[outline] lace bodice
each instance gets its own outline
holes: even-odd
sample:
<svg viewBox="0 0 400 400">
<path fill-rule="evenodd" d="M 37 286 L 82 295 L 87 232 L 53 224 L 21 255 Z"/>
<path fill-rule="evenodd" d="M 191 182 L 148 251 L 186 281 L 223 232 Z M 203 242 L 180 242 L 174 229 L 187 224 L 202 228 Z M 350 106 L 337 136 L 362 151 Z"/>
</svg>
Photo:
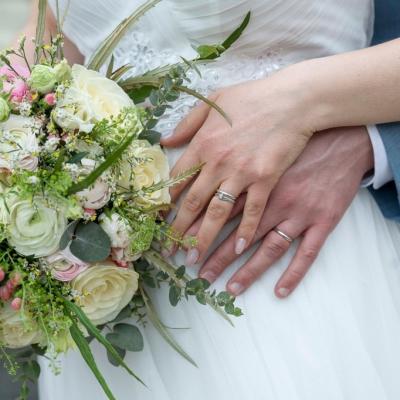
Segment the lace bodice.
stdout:
<svg viewBox="0 0 400 400">
<path fill-rule="evenodd" d="M 323 56 L 365 47 L 370 40 L 373 17 L 373 0 L 163 0 L 143 17 L 138 25 L 128 32 L 115 51 L 116 65 L 132 64 L 135 68 L 129 73 L 136 74 L 161 65 L 178 62 L 180 55 L 190 59 L 196 55 L 191 45 L 220 43 L 236 28 L 249 10 L 253 13 L 250 23 L 241 39 L 218 61 L 202 67 L 202 79 L 192 73 L 192 87 L 206 95 L 215 89 L 248 80 L 262 78 L 284 65 L 306 59 Z M 66 34 L 78 47 L 85 57 L 89 57 L 102 40 L 114 29 L 117 24 L 143 2 L 138 0 L 59 0 L 61 14 L 66 13 L 64 29 Z M 165 115 L 159 128 L 163 134 L 169 134 L 196 101 L 187 95 L 176 102 L 174 108 Z"/>
</svg>

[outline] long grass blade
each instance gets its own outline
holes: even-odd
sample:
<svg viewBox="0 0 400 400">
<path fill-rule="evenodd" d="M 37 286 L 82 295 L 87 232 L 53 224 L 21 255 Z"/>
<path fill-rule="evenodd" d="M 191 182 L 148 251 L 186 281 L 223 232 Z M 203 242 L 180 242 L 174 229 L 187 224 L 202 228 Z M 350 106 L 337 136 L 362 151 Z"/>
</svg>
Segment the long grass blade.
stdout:
<svg viewBox="0 0 400 400">
<path fill-rule="evenodd" d="M 198 367 L 194 360 L 189 356 L 187 352 L 179 345 L 159 318 L 158 315 L 150 298 L 142 287 L 140 289 L 145 305 L 147 312 L 147 317 L 163 338 L 174 350 L 195 367 Z"/>
<path fill-rule="evenodd" d="M 88 65 L 88 69 L 99 70 L 106 61 L 111 55 L 114 50 L 127 30 L 143 16 L 147 12 L 153 7 L 157 5 L 161 0 L 149 0 L 137 9 L 127 18 L 123 21 L 117 27 L 106 39 L 96 52 L 95 52 Z"/>
<path fill-rule="evenodd" d="M 109 400 L 116 400 L 116 399 L 107 384 L 103 376 L 97 366 L 96 362 L 92 353 L 89 345 L 76 323 L 72 320 L 72 326 L 70 327 L 70 331 L 71 335 L 81 354 L 86 363 L 91 370 L 95 376 L 97 380 L 103 389 Z"/>
<path fill-rule="evenodd" d="M 103 173 L 120 159 L 123 153 L 131 143 L 136 136 L 137 135 L 129 135 L 104 161 L 85 178 L 79 182 L 71 186 L 68 191 L 68 195 L 76 193 L 85 189 L 94 183 Z"/>
<path fill-rule="evenodd" d="M 200 100 L 204 102 L 212 108 L 216 110 L 229 124 L 231 127 L 232 125 L 232 121 L 230 117 L 225 113 L 221 107 L 220 107 L 215 103 L 204 96 L 197 92 L 196 91 L 184 86 L 175 86 L 176 89 L 180 91 L 188 94 L 199 99 Z"/>
<path fill-rule="evenodd" d="M 64 300 L 64 303 L 67 309 L 77 317 L 82 324 L 94 338 L 106 348 L 106 349 L 114 358 L 119 364 L 122 367 L 133 377 L 146 387 L 144 382 L 129 368 L 110 342 L 103 336 L 98 328 L 92 324 L 92 323 L 81 309 L 73 303 L 67 300 Z"/>
<path fill-rule="evenodd" d="M 35 43 L 36 48 L 35 57 L 35 64 L 37 64 L 39 60 L 41 47 L 43 46 L 44 37 L 46 25 L 47 0 L 39 0 L 38 9 L 38 15 L 36 28 Z"/>
</svg>

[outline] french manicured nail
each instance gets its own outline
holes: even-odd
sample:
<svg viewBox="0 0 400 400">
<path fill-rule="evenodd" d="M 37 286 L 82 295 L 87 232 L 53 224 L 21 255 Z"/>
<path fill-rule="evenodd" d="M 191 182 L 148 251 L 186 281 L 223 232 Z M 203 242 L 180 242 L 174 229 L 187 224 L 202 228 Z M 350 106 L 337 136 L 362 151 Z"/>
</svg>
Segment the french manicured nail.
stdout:
<svg viewBox="0 0 400 400">
<path fill-rule="evenodd" d="M 243 238 L 239 238 L 236 243 L 235 248 L 235 252 L 237 255 L 241 255 L 245 249 L 246 247 L 246 240 Z"/>
<path fill-rule="evenodd" d="M 200 275 L 201 278 L 206 280 L 211 283 L 215 281 L 216 277 L 214 273 L 210 271 L 207 271 L 201 274 Z"/>
<path fill-rule="evenodd" d="M 195 248 L 193 248 L 189 250 L 187 254 L 186 262 L 188 266 L 192 266 L 196 264 L 198 260 L 200 255 L 198 250 Z"/>
<path fill-rule="evenodd" d="M 281 288 L 277 291 L 279 295 L 282 298 L 286 298 L 290 293 L 289 289 L 285 288 Z"/>
<path fill-rule="evenodd" d="M 244 290 L 245 289 L 243 285 L 239 283 L 235 282 L 229 285 L 229 290 L 233 295 L 237 296 L 241 294 Z"/>
</svg>

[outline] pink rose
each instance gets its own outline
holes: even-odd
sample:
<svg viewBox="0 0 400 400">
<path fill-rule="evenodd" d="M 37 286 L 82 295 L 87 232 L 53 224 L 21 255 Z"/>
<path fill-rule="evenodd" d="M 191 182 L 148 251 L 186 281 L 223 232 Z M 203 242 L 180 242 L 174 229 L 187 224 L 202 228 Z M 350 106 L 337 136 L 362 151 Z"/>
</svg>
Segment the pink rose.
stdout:
<svg viewBox="0 0 400 400">
<path fill-rule="evenodd" d="M 44 99 L 46 103 L 50 106 L 52 106 L 56 104 L 56 97 L 55 93 L 47 93 Z"/>
<path fill-rule="evenodd" d="M 11 100 L 18 103 L 22 102 L 27 95 L 29 91 L 29 88 L 26 82 L 20 79 L 16 79 L 11 90 Z"/>
<path fill-rule="evenodd" d="M 65 282 L 70 282 L 81 273 L 87 269 L 90 266 L 76 257 L 70 252 L 69 247 L 64 250 L 47 257 L 47 261 L 49 264 L 53 274 L 54 278 L 60 281 Z"/>
</svg>

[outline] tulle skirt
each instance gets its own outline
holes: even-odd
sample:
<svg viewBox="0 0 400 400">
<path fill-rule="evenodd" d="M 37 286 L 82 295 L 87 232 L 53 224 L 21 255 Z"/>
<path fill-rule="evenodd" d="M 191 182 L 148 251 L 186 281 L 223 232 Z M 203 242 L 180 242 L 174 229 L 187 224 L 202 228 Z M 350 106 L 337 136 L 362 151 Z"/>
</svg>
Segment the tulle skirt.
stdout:
<svg viewBox="0 0 400 400">
<path fill-rule="evenodd" d="M 169 304 L 166 290 L 153 292 L 153 298 L 165 324 L 173 328 L 189 328 L 171 331 L 182 346 L 196 361 L 198 368 L 193 367 L 172 350 L 151 326 L 142 329 L 145 337 L 145 352 L 128 354 L 127 361 L 146 383 L 148 388 L 143 387 L 126 374 L 124 370 L 112 367 L 108 362 L 103 350 L 95 344 L 92 346 L 98 363 L 118 400 L 322 400 L 400 400 L 400 228 L 396 223 L 385 220 L 368 193 L 362 189 L 339 225 L 330 237 L 313 267 L 300 287 L 287 300 L 278 300 L 273 293 L 274 285 L 294 254 L 295 246 L 248 291 L 237 300 L 245 315 L 236 319 L 234 329 L 212 310 L 191 301 L 172 308 Z M 40 382 L 40 400 L 98 400 L 107 399 L 78 354 L 72 352 L 61 359 L 62 374 L 54 378 L 44 359 L 40 360 L 43 370 Z M 216 286 L 221 290 L 233 271 L 249 257 L 250 250 L 224 274 Z M 182 263 L 182 256 L 177 256 L 177 262 Z"/>
</svg>

